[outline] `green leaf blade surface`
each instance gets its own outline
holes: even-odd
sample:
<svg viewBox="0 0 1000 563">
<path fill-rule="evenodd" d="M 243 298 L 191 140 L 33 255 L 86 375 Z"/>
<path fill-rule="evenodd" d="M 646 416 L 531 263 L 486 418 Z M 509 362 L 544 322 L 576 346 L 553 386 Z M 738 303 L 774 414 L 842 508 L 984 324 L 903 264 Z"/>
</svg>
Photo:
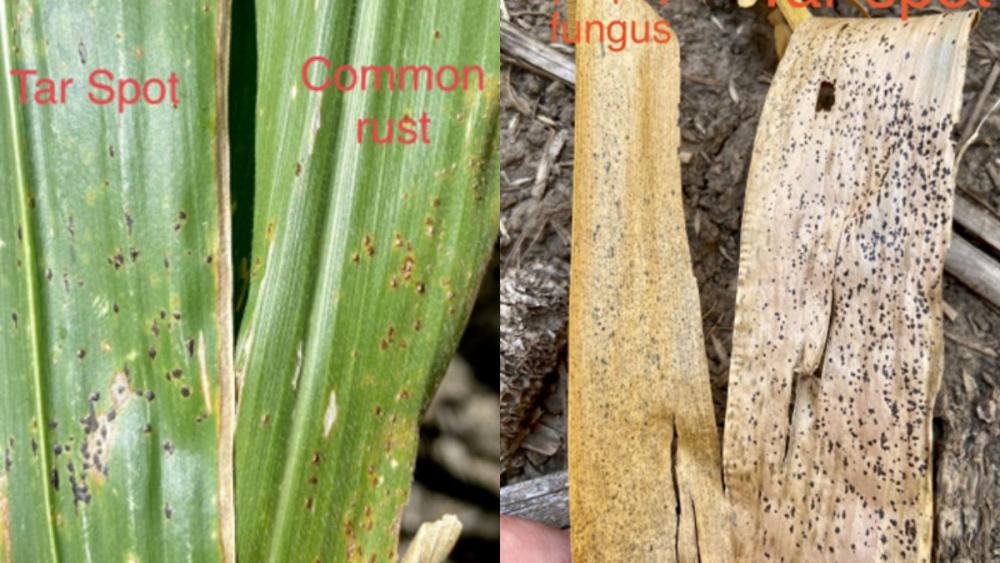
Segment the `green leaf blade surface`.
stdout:
<svg viewBox="0 0 1000 563">
<path fill-rule="evenodd" d="M 266 78 L 258 89 L 255 224 L 250 303 L 237 350 L 237 376 L 241 382 L 237 453 L 237 509 L 241 556 L 271 561 L 395 559 L 399 521 L 410 487 L 420 414 L 452 355 L 496 237 L 499 214 L 498 132 L 499 14 L 495 5 L 424 2 L 291 2 L 280 9 L 258 2 L 259 75 Z M 302 64 L 312 55 L 328 56 L 333 66 L 399 65 L 479 65 L 484 70 L 484 91 L 310 92 L 301 81 Z M 386 118 L 420 117 L 425 111 L 430 119 L 430 145 L 378 145 L 357 143 L 357 119 L 378 118 L 384 135 Z"/>
<path fill-rule="evenodd" d="M 210 561 L 223 559 L 228 479 L 217 454 L 225 448 L 223 412 L 232 406 L 223 384 L 229 323 L 225 188 L 220 169 L 217 75 L 220 71 L 220 29 L 225 29 L 225 3 L 139 3 L 122 1 L 93 3 L 7 2 L 2 6 L 2 102 L 4 117 L 0 142 L 0 168 L 5 176 L 0 203 L 0 305 L 7 320 L 0 329 L 0 355 L 4 391 L 0 399 L 0 431 L 6 463 L 0 474 L 0 561 Z M 132 106 L 119 113 L 116 104 L 94 105 L 87 95 L 105 96 L 87 82 L 92 72 L 104 68 L 118 80 L 179 77 L 178 105 Z M 65 104 L 21 104 L 12 69 L 37 69 L 37 78 L 70 79 Z"/>
</svg>

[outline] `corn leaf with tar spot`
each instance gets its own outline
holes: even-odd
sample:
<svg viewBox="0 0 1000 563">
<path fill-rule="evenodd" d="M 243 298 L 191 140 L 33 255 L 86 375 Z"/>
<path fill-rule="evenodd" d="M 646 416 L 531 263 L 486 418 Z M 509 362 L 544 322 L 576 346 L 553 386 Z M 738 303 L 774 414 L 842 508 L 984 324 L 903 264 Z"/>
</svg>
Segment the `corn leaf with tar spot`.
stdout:
<svg viewBox="0 0 1000 563">
<path fill-rule="evenodd" d="M 735 560 L 928 561 L 932 557 L 933 524 L 931 417 L 943 370 L 942 269 L 951 231 L 955 152 L 950 133 L 958 120 L 973 13 L 952 13 L 907 20 L 808 18 L 797 28 L 776 74 L 760 119 L 746 193 L 724 440 L 725 485 L 733 513 Z"/>
<path fill-rule="evenodd" d="M 494 241 L 499 218 L 498 123 L 498 6 L 487 2 L 298 1 L 257 3 L 260 87 L 258 91 L 255 220 L 251 294 L 237 349 L 237 377 L 240 382 L 236 464 L 240 556 L 249 560 L 394 560 L 400 517 L 410 487 L 419 416 L 454 351 Z M 481 65 L 485 70 L 486 91 L 310 92 L 301 82 L 302 63 L 313 54 L 328 56 L 334 69 L 342 65 Z M 431 119 L 431 145 L 359 145 L 356 138 L 357 118 L 418 118 L 425 111 Z"/>
<path fill-rule="evenodd" d="M 146 3 L 122 0 L 92 3 L 24 1 L 0 5 L 0 108 L 0 172 L 4 176 L 0 190 L 0 438 L 0 561 L 214 561 L 232 555 L 229 436 L 232 383 L 223 375 L 230 369 L 230 332 L 224 96 L 219 92 L 225 73 L 226 4 L 187 1 Z M 101 67 L 120 77 L 180 76 L 179 106 L 136 107 L 119 114 L 114 105 L 97 107 L 86 100 L 88 74 Z M 75 79 L 64 105 L 20 105 L 17 84 L 8 71 L 18 68 L 36 69 L 39 77 Z"/>
</svg>

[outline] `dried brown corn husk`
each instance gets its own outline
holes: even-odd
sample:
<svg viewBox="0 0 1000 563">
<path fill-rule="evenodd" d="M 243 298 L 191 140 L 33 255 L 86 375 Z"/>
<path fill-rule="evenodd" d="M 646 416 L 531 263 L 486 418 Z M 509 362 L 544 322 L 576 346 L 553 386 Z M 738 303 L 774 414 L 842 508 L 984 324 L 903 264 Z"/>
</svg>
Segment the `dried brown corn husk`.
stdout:
<svg viewBox="0 0 1000 563">
<path fill-rule="evenodd" d="M 577 45 L 576 131 L 573 242 L 570 308 L 569 459 L 573 560 L 577 563 L 627 561 L 725 561 L 729 534 L 724 530 L 719 442 L 713 413 L 697 289 L 686 238 L 679 160 L 678 104 L 680 91 L 679 47 L 675 39 L 665 45 L 635 44 L 616 54 L 596 44 Z M 619 7 L 606 0 L 577 0 L 577 17 L 581 20 L 653 20 L 658 16 L 641 0 L 624 0 Z"/>
<path fill-rule="evenodd" d="M 931 554 L 932 526 L 931 415 L 942 372 L 941 280 L 945 251 L 949 243 L 954 182 L 954 147 L 949 137 L 959 115 L 969 32 L 976 16 L 967 12 L 908 20 L 807 19 L 796 30 L 774 80 L 759 125 L 746 197 L 725 437 L 724 464 L 727 492 L 734 510 L 737 560 L 927 561 Z"/>
</svg>

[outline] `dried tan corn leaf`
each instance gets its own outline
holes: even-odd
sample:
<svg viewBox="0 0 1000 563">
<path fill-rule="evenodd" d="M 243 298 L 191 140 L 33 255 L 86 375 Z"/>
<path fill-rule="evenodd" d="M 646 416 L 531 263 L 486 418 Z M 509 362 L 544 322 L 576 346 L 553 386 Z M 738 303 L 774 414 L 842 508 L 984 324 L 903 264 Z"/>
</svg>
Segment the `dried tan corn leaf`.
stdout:
<svg viewBox="0 0 1000 563">
<path fill-rule="evenodd" d="M 678 112 L 680 79 L 678 43 L 632 45 L 616 54 L 595 43 L 577 45 L 576 133 L 573 244 L 570 315 L 569 450 L 573 561 L 726 561 L 728 534 L 724 531 L 719 442 L 712 407 L 698 296 L 686 237 L 680 178 Z M 657 16 L 642 0 L 627 0 L 616 6 L 605 0 L 578 0 L 578 17 L 582 20 L 652 20 Z"/>
<path fill-rule="evenodd" d="M 437 521 L 422 523 L 400 563 L 441 563 L 447 560 L 449 554 L 457 542 L 462 530 L 462 524 L 456 516 L 451 514 L 446 514 Z"/>
<path fill-rule="evenodd" d="M 931 415 L 942 372 L 942 268 L 950 234 L 954 182 L 952 130 L 958 118 L 969 35 L 975 16 L 967 12 L 908 20 L 809 19 L 796 30 L 772 85 L 759 127 L 746 195 L 724 452 L 727 491 L 735 514 L 737 560 L 924 561 L 930 559 L 932 534 Z"/>
</svg>

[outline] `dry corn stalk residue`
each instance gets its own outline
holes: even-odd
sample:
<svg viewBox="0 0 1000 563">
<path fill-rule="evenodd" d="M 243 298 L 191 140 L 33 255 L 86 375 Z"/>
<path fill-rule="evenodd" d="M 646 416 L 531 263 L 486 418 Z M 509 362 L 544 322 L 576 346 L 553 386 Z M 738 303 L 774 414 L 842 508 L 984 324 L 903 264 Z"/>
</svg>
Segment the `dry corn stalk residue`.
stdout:
<svg viewBox="0 0 1000 563">
<path fill-rule="evenodd" d="M 804 560 L 925 561 L 930 559 L 933 521 L 930 460 L 931 414 L 943 367 L 941 304 L 943 258 L 949 241 L 954 183 L 954 148 L 950 139 L 958 114 L 972 14 L 965 13 L 908 20 L 811 19 L 797 29 L 773 83 L 760 123 L 747 189 L 725 437 L 724 472 L 737 530 L 736 560 L 800 561 Z"/>
</svg>

